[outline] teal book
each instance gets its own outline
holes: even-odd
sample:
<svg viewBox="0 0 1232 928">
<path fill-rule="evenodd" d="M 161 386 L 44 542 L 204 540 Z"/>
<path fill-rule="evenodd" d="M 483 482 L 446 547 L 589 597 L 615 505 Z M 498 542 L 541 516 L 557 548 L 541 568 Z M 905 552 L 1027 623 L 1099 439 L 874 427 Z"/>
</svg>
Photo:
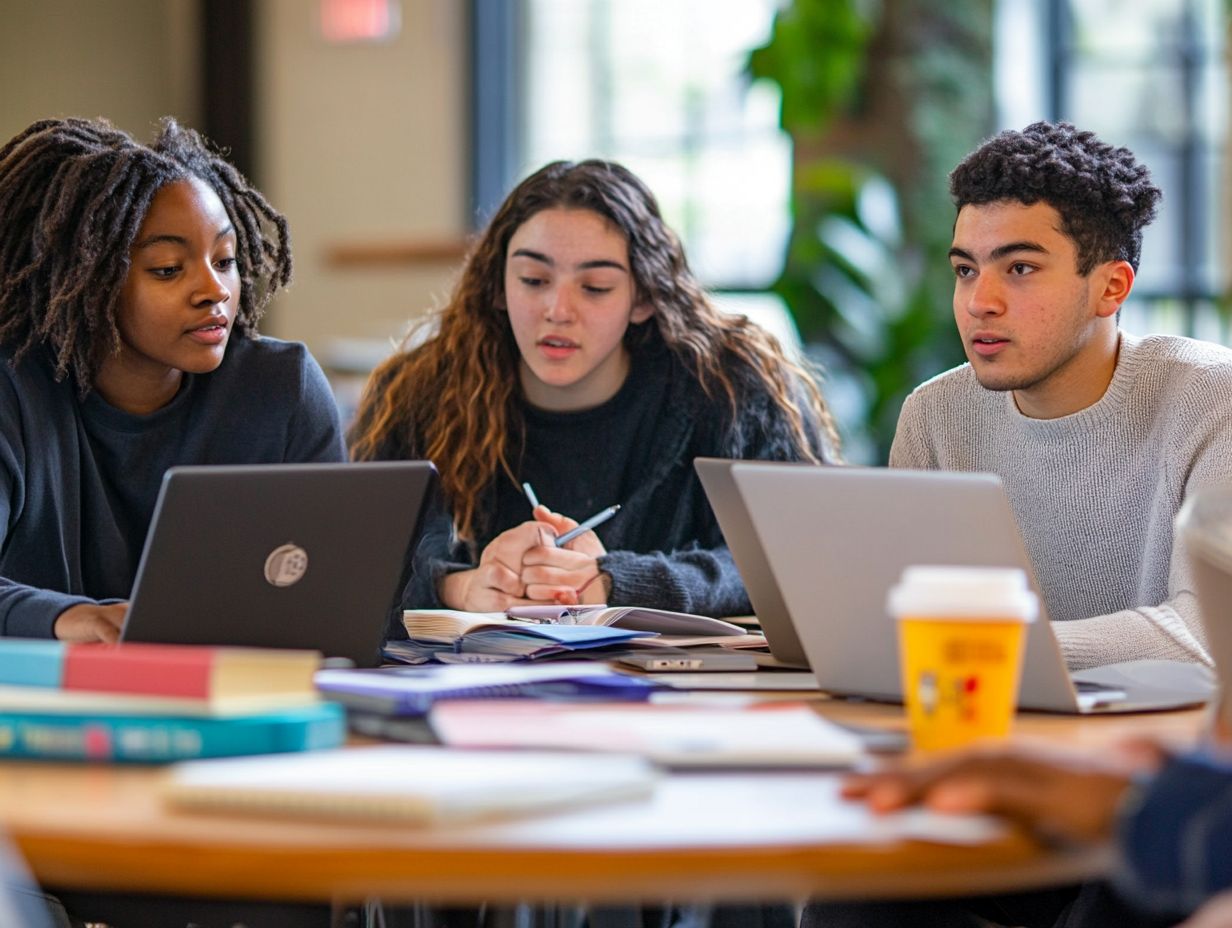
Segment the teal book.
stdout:
<svg viewBox="0 0 1232 928">
<path fill-rule="evenodd" d="M 346 736 L 345 713 L 341 706 L 331 702 L 321 702 L 293 709 L 229 717 L 182 717 L 108 713 L 0 712 L 0 758 L 137 763 L 164 763 L 189 759 L 302 751 L 342 746 Z"/>
<path fill-rule="evenodd" d="M 63 668 L 66 646 L 63 641 L 38 639 L 0 638 L 0 683 L 7 685 L 38 686 L 58 688 L 62 685 Z"/>
</svg>

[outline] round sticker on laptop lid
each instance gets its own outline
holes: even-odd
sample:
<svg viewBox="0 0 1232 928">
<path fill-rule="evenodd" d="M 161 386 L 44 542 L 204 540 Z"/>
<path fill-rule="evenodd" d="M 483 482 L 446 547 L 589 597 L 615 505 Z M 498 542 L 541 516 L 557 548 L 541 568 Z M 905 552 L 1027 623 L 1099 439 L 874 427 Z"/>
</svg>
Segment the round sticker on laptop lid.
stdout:
<svg viewBox="0 0 1232 928">
<path fill-rule="evenodd" d="M 288 543 L 273 550 L 266 559 L 264 567 L 264 575 L 267 582 L 276 587 L 284 587 L 292 585 L 299 581 L 306 572 L 308 564 L 308 555 L 304 549 L 292 543 Z"/>
</svg>

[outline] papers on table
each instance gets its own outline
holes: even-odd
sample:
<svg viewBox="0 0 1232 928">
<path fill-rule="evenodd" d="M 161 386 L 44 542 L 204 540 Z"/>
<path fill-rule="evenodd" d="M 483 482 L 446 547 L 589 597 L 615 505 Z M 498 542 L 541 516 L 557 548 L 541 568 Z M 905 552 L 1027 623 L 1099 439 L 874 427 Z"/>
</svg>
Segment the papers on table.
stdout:
<svg viewBox="0 0 1232 928">
<path fill-rule="evenodd" d="M 443 702 L 432 709 L 428 720 L 443 744 L 468 748 L 554 748 L 639 754 L 670 767 L 808 768 L 849 766 L 865 756 L 860 737 L 826 720 L 806 706 L 778 703 L 749 708 L 609 703 L 591 704 L 540 703 L 515 700 Z"/>
<path fill-rule="evenodd" d="M 298 757 L 293 764 L 278 756 L 177 764 L 164 786 L 164 797 L 173 804 L 188 809 L 268 814 L 276 816 L 364 820 L 418 824 L 481 820 L 561 810 L 594 803 L 643 798 L 651 794 L 658 774 L 641 758 L 529 752 L 476 753 L 428 747 L 387 746 L 322 752 Z"/>
</svg>

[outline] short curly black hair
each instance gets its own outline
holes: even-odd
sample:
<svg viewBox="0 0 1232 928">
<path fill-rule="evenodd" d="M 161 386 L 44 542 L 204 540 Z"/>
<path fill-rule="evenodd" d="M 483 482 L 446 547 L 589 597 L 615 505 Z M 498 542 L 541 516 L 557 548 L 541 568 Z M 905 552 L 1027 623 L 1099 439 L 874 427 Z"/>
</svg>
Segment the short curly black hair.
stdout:
<svg viewBox="0 0 1232 928">
<path fill-rule="evenodd" d="M 1124 259 L 1137 271 L 1140 258 L 1143 228 L 1155 218 L 1161 191 L 1152 184 L 1149 171 L 1128 149 L 1103 143 L 1093 132 L 1079 130 L 1069 123 L 1035 122 L 1021 131 L 1005 131 L 990 139 L 965 158 L 950 175 L 950 192 L 957 208 L 1011 199 L 1028 206 L 1042 200 L 1057 210 L 1062 220 L 1062 231 L 1075 242 L 1079 274 L 1086 275 L 1099 263 Z"/>
<path fill-rule="evenodd" d="M 10 349 L 14 365 L 40 344 L 51 352 L 57 380 L 72 374 L 82 396 L 90 390 L 102 361 L 120 349 L 116 315 L 121 289 L 130 265 L 129 250 L 155 194 L 165 185 L 194 176 L 208 184 L 221 200 L 235 229 L 242 287 L 235 323 L 240 330 L 252 334 L 272 293 L 289 282 L 293 270 L 287 221 L 204 138 L 169 117 L 162 119 L 157 139 L 148 147 L 102 119 L 49 119 L 36 122 L 0 148 L 0 345 Z"/>
</svg>

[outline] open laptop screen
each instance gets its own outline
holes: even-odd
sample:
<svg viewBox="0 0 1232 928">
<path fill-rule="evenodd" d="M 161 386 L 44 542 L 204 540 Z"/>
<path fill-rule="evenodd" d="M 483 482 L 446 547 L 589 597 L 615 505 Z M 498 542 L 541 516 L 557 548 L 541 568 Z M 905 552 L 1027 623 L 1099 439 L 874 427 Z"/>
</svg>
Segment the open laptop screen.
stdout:
<svg viewBox="0 0 1232 928">
<path fill-rule="evenodd" d="M 345 658 L 362 667 L 379 663 L 381 639 L 405 583 L 410 549 L 435 472 L 428 462 L 382 462 L 355 464 L 309 464 L 171 468 L 165 477 L 137 574 L 122 637 L 130 641 L 318 649 L 331 658 Z"/>
</svg>

